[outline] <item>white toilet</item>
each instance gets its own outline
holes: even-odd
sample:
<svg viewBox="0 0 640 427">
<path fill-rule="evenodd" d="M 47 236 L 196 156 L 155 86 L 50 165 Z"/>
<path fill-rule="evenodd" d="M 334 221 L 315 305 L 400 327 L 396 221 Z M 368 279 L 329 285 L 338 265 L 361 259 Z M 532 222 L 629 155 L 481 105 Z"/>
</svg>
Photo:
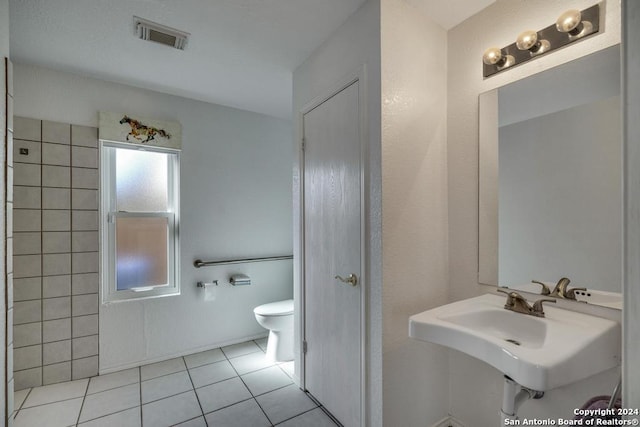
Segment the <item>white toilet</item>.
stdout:
<svg viewBox="0 0 640 427">
<path fill-rule="evenodd" d="M 263 304 L 253 309 L 257 321 L 261 326 L 270 331 L 268 339 L 266 355 L 269 360 L 280 362 L 289 361 L 294 358 L 293 345 L 293 307 L 294 309 L 293 299 L 292 299 Z"/>
</svg>

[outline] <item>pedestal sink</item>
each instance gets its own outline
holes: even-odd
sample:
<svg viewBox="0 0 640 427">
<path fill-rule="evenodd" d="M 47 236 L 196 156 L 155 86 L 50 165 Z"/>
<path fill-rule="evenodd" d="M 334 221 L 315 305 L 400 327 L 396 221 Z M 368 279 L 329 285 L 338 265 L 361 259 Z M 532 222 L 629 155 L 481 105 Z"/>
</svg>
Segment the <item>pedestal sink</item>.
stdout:
<svg viewBox="0 0 640 427">
<path fill-rule="evenodd" d="M 619 365 L 621 358 L 621 326 L 615 321 L 544 305 L 546 317 L 540 318 L 529 315 L 517 313 L 504 309 L 505 297 L 491 294 L 481 296 L 445 305 L 412 316 L 409 321 L 409 336 L 415 339 L 431 342 L 455 349 L 488 363 L 522 386 L 537 391 L 544 391 L 572 383 Z"/>
</svg>

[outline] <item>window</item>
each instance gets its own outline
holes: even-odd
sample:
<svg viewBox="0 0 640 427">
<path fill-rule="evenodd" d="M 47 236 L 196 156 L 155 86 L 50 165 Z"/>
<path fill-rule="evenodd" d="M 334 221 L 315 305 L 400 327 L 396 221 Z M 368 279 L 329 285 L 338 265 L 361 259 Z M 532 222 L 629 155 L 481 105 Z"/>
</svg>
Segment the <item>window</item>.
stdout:
<svg viewBox="0 0 640 427">
<path fill-rule="evenodd" d="M 179 250 L 178 235 L 179 213 L 178 181 L 179 175 L 179 153 L 173 150 L 128 144 L 120 144 L 101 141 L 102 161 L 102 246 L 103 302 L 179 294 Z"/>
</svg>

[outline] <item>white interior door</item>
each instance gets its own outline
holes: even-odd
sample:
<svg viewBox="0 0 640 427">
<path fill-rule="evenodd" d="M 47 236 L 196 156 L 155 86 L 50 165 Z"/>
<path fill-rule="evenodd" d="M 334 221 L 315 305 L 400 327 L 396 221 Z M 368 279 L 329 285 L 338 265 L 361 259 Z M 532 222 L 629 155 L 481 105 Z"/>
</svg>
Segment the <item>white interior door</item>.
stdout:
<svg viewBox="0 0 640 427">
<path fill-rule="evenodd" d="M 357 80 L 303 115 L 304 149 L 304 329 L 307 352 L 305 356 L 305 388 L 346 427 L 361 426 L 361 361 L 361 309 L 361 191 L 359 85 Z"/>
</svg>

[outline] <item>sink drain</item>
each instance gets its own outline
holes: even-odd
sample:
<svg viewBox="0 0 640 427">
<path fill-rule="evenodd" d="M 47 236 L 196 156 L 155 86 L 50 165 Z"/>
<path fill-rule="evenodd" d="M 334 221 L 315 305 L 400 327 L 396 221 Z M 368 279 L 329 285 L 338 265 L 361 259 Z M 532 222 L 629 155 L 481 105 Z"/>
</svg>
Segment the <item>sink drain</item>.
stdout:
<svg viewBox="0 0 640 427">
<path fill-rule="evenodd" d="M 505 341 L 513 344 L 519 346 L 521 345 L 519 341 L 512 339 L 505 339 Z"/>
</svg>

